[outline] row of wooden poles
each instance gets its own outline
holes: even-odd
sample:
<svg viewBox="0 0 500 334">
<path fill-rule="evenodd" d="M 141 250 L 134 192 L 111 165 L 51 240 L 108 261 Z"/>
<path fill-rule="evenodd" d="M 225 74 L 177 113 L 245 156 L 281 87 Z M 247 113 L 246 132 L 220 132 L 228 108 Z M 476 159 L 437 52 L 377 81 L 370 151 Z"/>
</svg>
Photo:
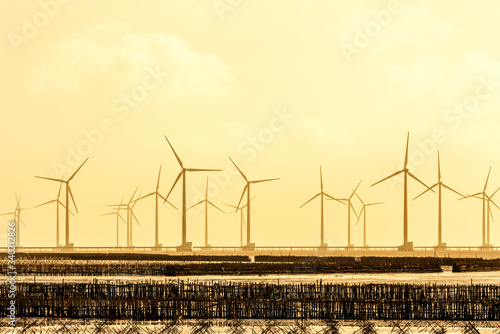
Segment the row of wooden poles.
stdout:
<svg viewBox="0 0 500 334">
<path fill-rule="evenodd" d="M 460 322 L 456 321 L 438 322 L 430 321 L 426 322 L 418 321 L 392 321 L 388 323 L 377 323 L 366 320 L 351 322 L 341 322 L 334 319 L 318 320 L 313 321 L 301 319 L 286 321 L 270 319 L 262 321 L 234 319 L 219 320 L 215 319 L 202 319 L 190 320 L 178 319 L 155 321 L 92 319 L 62 319 L 40 318 L 28 318 L 20 320 L 14 329 L 6 323 L 0 323 L 0 333 L 41 333 L 45 334 L 56 333 L 104 333 L 153 334 L 180 334 L 181 332 L 193 334 L 213 334 L 217 333 L 236 334 L 276 334 L 280 333 L 297 334 L 341 334 L 345 326 L 358 327 L 353 333 L 358 334 L 377 334 L 379 327 L 390 327 L 392 334 L 411 334 L 413 329 L 418 329 L 419 333 L 426 332 L 432 334 L 446 334 L 449 329 L 455 330 L 460 329 L 463 334 L 480 334 L 479 328 L 493 328 L 498 327 L 498 322 Z"/>
<path fill-rule="evenodd" d="M 180 317 L 185 319 L 206 318 L 278 319 L 375 319 L 388 320 L 392 319 L 463 320 L 491 320 L 500 319 L 500 285 L 429 285 L 407 284 L 321 284 L 277 284 L 197 282 L 172 281 L 166 282 L 112 283 L 17 283 L 16 310 L 18 317 L 106 318 L 115 319 L 172 319 Z M 0 316 L 5 316 L 9 303 L 7 283 L 0 286 Z"/>
</svg>

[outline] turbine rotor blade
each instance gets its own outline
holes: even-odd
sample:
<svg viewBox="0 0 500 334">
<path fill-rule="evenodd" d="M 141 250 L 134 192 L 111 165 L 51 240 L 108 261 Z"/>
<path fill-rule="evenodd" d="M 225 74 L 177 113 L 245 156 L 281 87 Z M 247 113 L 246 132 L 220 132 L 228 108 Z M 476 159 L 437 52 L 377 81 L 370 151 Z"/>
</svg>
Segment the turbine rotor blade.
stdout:
<svg viewBox="0 0 500 334">
<path fill-rule="evenodd" d="M 150 193 L 146 195 L 140 197 L 135 200 L 136 201 L 142 200 L 143 199 L 156 194 L 156 192 L 151 192 L 153 193 Z"/>
<path fill-rule="evenodd" d="M 68 182 L 61 179 L 58 179 L 46 177 L 39 176 L 35 176 L 35 178 L 37 178 L 49 180 L 59 182 L 65 183 Z"/>
<path fill-rule="evenodd" d="M 490 166 L 487 177 L 483 191 L 486 191 L 487 186 L 491 170 L 491 166 Z"/>
<path fill-rule="evenodd" d="M 161 166 L 160 164 L 159 170 L 157 182 L 156 188 L 156 192 L 158 191 L 160 183 L 161 170 Z"/>
<path fill-rule="evenodd" d="M 247 181 L 248 181 L 245 175 L 244 174 L 236 164 L 230 157 L 228 157 L 230 160 L 240 173 L 246 182 Z"/>
<path fill-rule="evenodd" d="M 40 204 L 34 207 L 37 208 L 41 206 L 49 204 L 55 202 L 59 201 L 56 199 L 57 200 L 53 200 Z"/>
<path fill-rule="evenodd" d="M 372 187 L 382 182 L 399 174 L 403 172 L 404 172 L 404 170 L 400 170 L 400 171 L 394 173 L 385 178 L 384 178 L 381 180 L 371 185 L 370 187 Z"/>
<path fill-rule="evenodd" d="M 429 189 L 433 192 L 435 192 L 431 189 L 424 183 L 415 176 L 410 172 L 408 171 L 407 173 L 415 180 L 420 183 L 424 186 Z"/>
<path fill-rule="evenodd" d="M 171 193 L 176 185 L 180 178 L 185 172 L 183 169 L 178 175 L 171 188 L 169 192 L 165 198 L 164 204 L 165 203 Z"/>
<path fill-rule="evenodd" d="M 365 204 L 363 200 L 361 198 L 356 192 L 355 194 L 358 199 L 362 204 L 364 207 Z"/>
<path fill-rule="evenodd" d="M 321 165 L 319 166 L 320 172 L 320 188 L 322 193 L 323 191 L 323 185 L 322 170 Z"/>
<path fill-rule="evenodd" d="M 478 193 L 477 193 L 470 195 L 466 195 L 459 199 L 457 200 L 461 200 L 473 197 L 477 198 L 476 196 L 482 195 L 484 193 L 480 192 Z"/>
<path fill-rule="evenodd" d="M 408 161 L 408 156 L 409 140 L 409 132 L 408 130 L 407 138 L 406 149 L 404 165 L 404 169 L 408 168 L 407 167 Z"/>
<path fill-rule="evenodd" d="M 464 196 L 464 195 L 455 190 L 451 188 L 445 184 L 442 183 L 442 186 L 451 191 L 457 194 L 462 197 Z"/>
<path fill-rule="evenodd" d="M 205 200 L 203 200 L 187 208 L 186 211 L 200 204 L 205 202 Z"/>
<path fill-rule="evenodd" d="M 494 191 L 490 197 L 493 198 L 495 195 L 500 189 L 500 187 L 498 188 Z"/>
<path fill-rule="evenodd" d="M 61 198 L 60 197 L 61 192 L 62 188 L 62 183 L 60 183 L 60 186 L 58 192 L 57 199 Z"/>
<path fill-rule="evenodd" d="M 356 192 L 362 181 L 361 179 L 360 181 L 356 187 L 353 191 L 350 197 L 349 196 L 349 201 L 354 195 L 355 193 L 356 195 Z"/>
<path fill-rule="evenodd" d="M 206 182 L 206 187 L 205 198 L 207 201 L 208 197 L 208 177 L 207 175 Z"/>
<path fill-rule="evenodd" d="M 67 184 L 68 190 L 69 193 L 71 198 L 76 211 L 78 214 L 78 211 L 76 203 L 70 187 L 69 184 Z"/>
<path fill-rule="evenodd" d="M 170 142 L 166 136 L 166 135 L 164 136 L 172 150 L 181 168 L 185 168 L 183 166 L 183 164 L 181 160 L 175 151 L 173 147 Z"/>
<path fill-rule="evenodd" d="M 307 204 L 320 195 L 322 194 L 320 193 L 319 193 L 315 195 L 314 196 L 299 207 L 300 208 L 301 208 Z"/>
<path fill-rule="evenodd" d="M 10 212 L 1 214 L 0 215 L 1 216 L 13 214 L 17 214 L 14 212 Z"/>
<path fill-rule="evenodd" d="M 135 195 L 138 189 L 138 186 L 135 190 L 128 203 L 129 204 L 132 202 Z"/>
<path fill-rule="evenodd" d="M 135 214 L 132 210 L 130 210 L 131 216 L 132 214 L 133 220 L 134 218 L 137 224 L 138 225 L 140 226 L 139 220 L 137 218 Z"/>
<path fill-rule="evenodd" d="M 414 198 L 412 199 L 415 200 L 426 193 L 427 192 L 431 190 L 433 190 L 431 189 L 438 185 L 438 183 L 435 184 L 428 188 L 424 191 Z"/>
<path fill-rule="evenodd" d="M 373 206 L 383 204 L 385 204 L 385 202 L 378 202 L 374 203 L 369 203 L 364 206 Z"/>
<path fill-rule="evenodd" d="M 359 219 L 358 213 L 356 211 L 354 207 L 350 201 L 349 200 L 349 204 L 348 204 L 350 208 L 354 212 L 356 217 Z"/>
<path fill-rule="evenodd" d="M 264 179 L 260 180 L 250 181 L 250 183 L 258 183 L 272 181 L 281 179 L 279 178 L 273 178 L 271 179 Z"/>
<path fill-rule="evenodd" d="M 500 208 L 493 200 L 489 198 L 489 200 L 494 206 L 495 204 L 495 206 L 499 211 L 500 209 Z"/>
<path fill-rule="evenodd" d="M 256 216 L 260 219 L 260 217 L 254 210 L 250 208 L 250 211 Z"/>
<path fill-rule="evenodd" d="M 346 204 L 342 201 L 348 201 L 348 199 L 341 199 L 335 198 L 328 194 L 324 193 L 324 195 L 328 197 L 327 200 L 334 200 L 341 203 L 341 204 L 345 205 Z"/>
<path fill-rule="evenodd" d="M 439 149 L 437 153 L 438 155 L 438 182 L 440 182 L 441 178 L 441 173 L 440 162 L 440 158 Z"/>
<path fill-rule="evenodd" d="M 191 168 L 187 168 L 186 171 L 191 172 L 201 172 L 218 171 L 223 171 L 220 169 L 203 169 Z"/>
<path fill-rule="evenodd" d="M 137 203 L 137 199 L 135 201 L 134 199 L 132 206 L 131 204 L 131 208 L 134 208 Z M 140 192 L 139 195 L 136 197 L 140 197 L 141 196 Z"/>
<path fill-rule="evenodd" d="M 212 206 L 220 211 L 225 214 L 225 212 L 221 209 L 216 206 L 216 205 L 209 201 L 208 200 L 208 204 L 212 205 Z"/>
<path fill-rule="evenodd" d="M 78 172 L 83 166 L 87 161 L 89 158 L 87 157 L 83 163 L 78 168 L 70 177 L 67 181 L 68 182 L 72 180 Z"/>
<path fill-rule="evenodd" d="M 158 196 L 165 201 L 163 202 L 166 203 L 167 203 L 175 209 L 177 210 L 179 209 L 175 206 L 173 204 L 160 194 L 158 192 Z"/>
<path fill-rule="evenodd" d="M 237 207 L 239 207 L 246 191 L 247 191 L 248 186 L 249 188 L 249 184 L 248 181 L 244 188 L 242 194 L 238 203 Z"/>
<path fill-rule="evenodd" d="M 366 208 L 366 205 L 363 205 L 361 210 L 360 211 L 359 216 L 358 214 L 356 224 L 358 224 L 363 213 Z"/>
</svg>

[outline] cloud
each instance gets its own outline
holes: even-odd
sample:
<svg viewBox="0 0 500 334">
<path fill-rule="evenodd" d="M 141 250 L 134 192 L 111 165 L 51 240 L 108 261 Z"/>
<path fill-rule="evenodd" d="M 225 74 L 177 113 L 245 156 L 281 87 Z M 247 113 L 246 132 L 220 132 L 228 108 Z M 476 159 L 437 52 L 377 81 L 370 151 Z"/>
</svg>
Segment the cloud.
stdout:
<svg viewBox="0 0 500 334">
<path fill-rule="evenodd" d="M 479 83 L 479 79 L 491 76 L 500 80 L 500 62 L 496 62 L 490 59 L 483 54 L 475 51 L 468 51 L 457 64 L 447 62 L 436 57 L 422 57 L 416 58 L 404 65 L 386 65 L 384 73 L 384 89 L 391 98 L 391 104 L 397 104 L 403 106 L 411 106 L 416 104 L 427 105 L 431 101 L 435 102 L 434 108 L 450 107 L 454 103 L 460 102 L 465 96 L 474 94 L 474 90 Z"/>
<path fill-rule="evenodd" d="M 302 116 L 297 116 L 294 120 L 293 124 L 297 129 L 309 138 L 313 139 L 319 143 L 337 143 L 346 146 L 351 146 L 353 143 L 353 139 L 348 127 L 342 123 L 331 120 L 322 120 L 316 117 Z"/>
<path fill-rule="evenodd" d="M 176 35 L 164 33 L 142 33 L 134 32 L 123 23 L 113 22 L 108 24 L 94 24 L 79 32 L 65 37 L 48 47 L 38 58 L 37 66 L 32 68 L 26 81 L 26 86 L 29 91 L 35 93 L 43 93 L 48 91 L 67 92 L 76 92 L 91 89 L 96 86 L 120 90 L 135 84 L 144 77 L 146 68 L 160 66 L 169 76 L 164 86 L 166 98 L 209 97 L 218 96 L 231 90 L 234 81 L 227 66 L 213 54 L 202 54 L 192 50 L 188 44 Z"/>
</svg>

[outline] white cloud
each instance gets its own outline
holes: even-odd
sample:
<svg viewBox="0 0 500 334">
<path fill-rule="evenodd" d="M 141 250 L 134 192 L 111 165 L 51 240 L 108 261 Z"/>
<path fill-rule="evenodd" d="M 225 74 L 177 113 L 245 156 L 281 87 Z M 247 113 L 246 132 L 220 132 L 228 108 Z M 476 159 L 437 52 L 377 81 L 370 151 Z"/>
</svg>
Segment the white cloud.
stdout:
<svg viewBox="0 0 500 334">
<path fill-rule="evenodd" d="M 178 36 L 165 33 L 140 33 L 132 31 L 124 23 L 115 22 L 107 24 L 93 24 L 82 31 L 63 38 L 46 49 L 39 57 L 37 65 L 31 70 L 25 86 L 32 92 L 42 93 L 46 91 L 79 91 L 88 89 L 97 84 L 103 84 L 113 89 L 121 90 L 135 84 L 144 77 L 147 66 L 155 68 L 158 64 L 169 75 L 168 80 L 163 84 L 166 98 L 205 97 L 216 96 L 228 92 L 234 83 L 228 67 L 213 54 L 201 54 L 191 49 L 189 45 Z"/>
<path fill-rule="evenodd" d="M 465 96 L 474 94 L 474 90 L 480 82 L 480 78 L 486 78 L 490 76 L 500 79 L 500 62 L 493 61 L 481 53 L 471 51 L 466 54 L 458 64 L 446 62 L 436 57 L 424 57 L 416 58 L 404 65 L 387 65 L 384 72 L 384 79 L 385 83 L 384 90 L 391 98 L 391 104 L 411 106 L 417 104 L 424 106 L 429 102 L 440 103 L 433 108 L 451 107 L 453 103 L 459 103 Z"/>
<path fill-rule="evenodd" d="M 297 116 L 294 120 L 293 125 L 301 132 L 307 135 L 308 137 L 320 142 L 324 143 L 332 141 L 343 145 L 350 146 L 354 143 L 350 132 L 344 124 L 332 120 L 326 121 L 315 117 L 303 116 Z"/>
</svg>

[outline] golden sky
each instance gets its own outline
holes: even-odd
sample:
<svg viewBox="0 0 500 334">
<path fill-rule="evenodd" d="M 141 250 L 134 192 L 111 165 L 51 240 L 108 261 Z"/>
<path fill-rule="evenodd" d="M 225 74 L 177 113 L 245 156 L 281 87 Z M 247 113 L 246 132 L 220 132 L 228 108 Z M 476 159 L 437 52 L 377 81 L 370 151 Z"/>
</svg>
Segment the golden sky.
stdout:
<svg viewBox="0 0 500 334">
<path fill-rule="evenodd" d="M 16 193 L 22 197 L 23 218 L 22 245 L 54 246 L 55 242 L 55 206 L 33 207 L 56 196 L 59 185 L 33 176 L 66 177 L 89 155 L 90 159 L 71 183 L 80 213 L 71 222 L 71 240 L 77 246 L 115 245 L 115 218 L 99 216 L 109 211 L 106 206 L 131 195 L 136 187 L 144 194 L 154 191 L 158 169 L 162 165 L 161 193 L 166 196 L 180 169 L 163 135 L 167 136 L 187 167 L 224 169 L 225 173 L 192 173 L 188 175 L 188 206 L 201 200 L 207 175 L 211 176 L 210 200 L 228 213 L 209 210 L 211 245 L 239 245 L 239 215 L 230 213 L 222 203 L 237 204 L 245 183 L 230 165 L 229 155 L 251 179 L 280 177 L 279 181 L 254 185 L 252 241 L 259 245 L 319 245 L 319 201 L 297 208 L 319 191 L 319 164 L 323 167 L 325 192 L 344 199 L 362 179 L 358 192 L 366 202 L 387 202 L 368 211 L 368 244 L 373 245 L 399 245 L 402 240 L 402 178 L 370 188 L 373 183 L 402 167 L 407 131 L 410 131 L 410 171 L 430 186 L 437 182 L 437 148 L 440 152 L 443 182 L 465 194 L 481 191 L 490 165 L 492 169 L 488 191 L 493 192 L 500 184 L 500 157 L 497 153 L 500 142 L 500 61 L 498 7 L 495 1 L 354 0 L 187 0 L 109 1 L 53 0 L 27 1 L 3 0 L 0 22 L 2 40 L 0 69 L 1 174 L 0 213 L 14 210 Z M 444 241 L 451 245 L 479 245 L 481 241 L 481 200 L 460 200 L 451 192 L 443 193 Z M 410 239 L 417 245 L 436 245 L 437 195 L 430 193 L 410 203 Z M 325 202 L 327 244 L 346 245 L 346 207 L 331 201 Z M 148 198 L 135 206 L 141 227 L 135 226 L 134 245 L 153 244 L 153 200 Z M 160 210 L 160 243 L 174 246 L 180 243 L 180 213 L 165 205 Z M 199 210 L 188 215 L 188 240 L 199 246 L 203 243 L 203 213 Z M 353 243 L 362 243 L 361 226 L 353 220 Z M 411 199 L 425 189 L 411 180 L 408 193 Z M 498 222 L 492 224 L 492 244 L 500 244 Z M 180 207 L 181 192 L 177 187 L 169 199 Z M 493 216 L 498 219 L 500 210 L 493 208 Z M 360 202 L 352 203 L 359 212 Z M 4 228 L 0 234 L 5 245 Z"/>
</svg>

